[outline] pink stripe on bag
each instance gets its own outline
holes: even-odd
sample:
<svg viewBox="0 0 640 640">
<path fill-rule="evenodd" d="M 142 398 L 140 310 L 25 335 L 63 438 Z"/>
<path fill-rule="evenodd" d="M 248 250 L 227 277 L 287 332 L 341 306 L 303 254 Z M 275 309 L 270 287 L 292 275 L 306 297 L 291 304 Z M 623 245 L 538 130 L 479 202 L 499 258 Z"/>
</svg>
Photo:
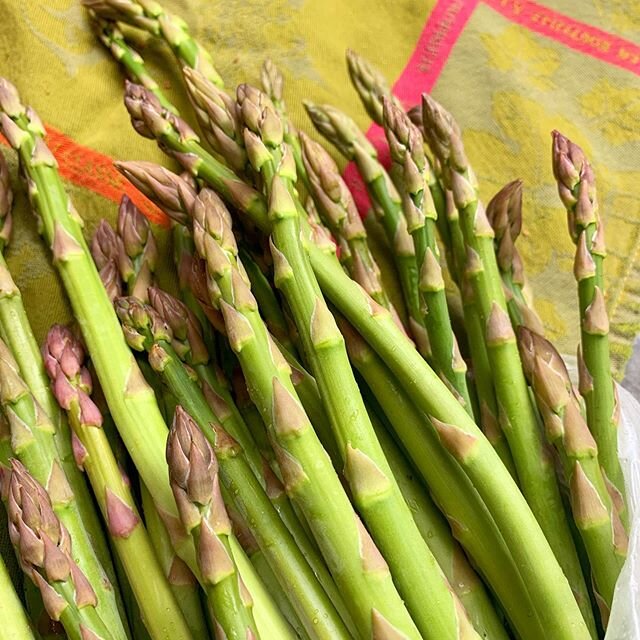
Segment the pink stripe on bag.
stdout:
<svg viewBox="0 0 640 640">
<path fill-rule="evenodd" d="M 530 0 L 482 0 L 490 7 L 508 19 L 535 32 L 550 38 L 568 47 L 608 63 L 625 69 L 640 76 L 640 47 L 631 42 L 592 26 L 580 22 Z"/>
</svg>

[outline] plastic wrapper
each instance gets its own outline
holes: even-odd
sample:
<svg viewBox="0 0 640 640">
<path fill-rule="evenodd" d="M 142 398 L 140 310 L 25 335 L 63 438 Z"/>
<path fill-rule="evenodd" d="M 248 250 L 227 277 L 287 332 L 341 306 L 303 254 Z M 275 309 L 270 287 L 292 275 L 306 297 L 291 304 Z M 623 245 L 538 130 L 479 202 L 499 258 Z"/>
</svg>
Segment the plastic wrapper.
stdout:
<svg viewBox="0 0 640 640">
<path fill-rule="evenodd" d="M 618 387 L 621 409 L 621 422 L 618 435 L 618 450 L 624 476 L 631 525 L 628 556 L 616 585 L 609 623 L 607 629 L 606 640 L 640 640 L 640 403 L 624 388 Z"/>
</svg>

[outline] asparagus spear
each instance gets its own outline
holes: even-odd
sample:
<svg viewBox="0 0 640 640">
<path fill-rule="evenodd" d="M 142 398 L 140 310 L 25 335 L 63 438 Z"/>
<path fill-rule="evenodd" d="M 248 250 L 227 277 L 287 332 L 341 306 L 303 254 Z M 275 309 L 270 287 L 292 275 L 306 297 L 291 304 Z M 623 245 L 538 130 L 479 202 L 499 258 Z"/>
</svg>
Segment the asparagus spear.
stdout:
<svg viewBox="0 0 640 640">
<path fill-rule="evenodd" d="M 628 537 L 607 488 L 607 484 L 599 463 L 597 445 L 581 414 L 579 402 L 574 394 L 572 384 L 562 358 L 549 341 L 522 326 L 519 330 L 518 337 L 524 369 L 534 392 L 538 407 L 544 419 L 546 436 L 555 447 L 563 466 L 565 478 L 569 486 L 573 516 L 588 554 L 596 597 L 604 627 L 607 624 L 616 582 L 627 554 Z"/>
<path fill-rule="evenodd" d="M 574 273 L 578 284 L 579 304 L 581 320 L 581 347 L 579 355 L 580 393 L 585 398 L 588 424 L 597 444 L 599 460 L 605 474 L 608 488 L 615 504 L 625 521 L 629 518 L 625 511 L 624 482 L 617 453 L 617 429 L 619 421 L 619 408 L 610 366 L 608 334 L 609 326 L 604 297 L 604 278 L 603 261 L 606 254 L 603 226 L 598 213 L 594 172 L 580 147 L 555 130 L 553 136 L 553 168 L 560 196 L 566 208 L 570 235 L 577 247 L 574 268 Z"/>
<path fill-rule="evenodd" d="M 56 324 L 49 332 L 43 350 L 46 368 L 57 400 L 67 412 L 74 434 L 74 446 L 77 463 L 87 472 L 118 556 L 123 565 L 146 627 L 152 638 L 191 638 L 191 634 L 173 596 L 138 513 L 135 503 L 102 428 L 102 415 L 90 397 L 92 383 L 90 374 L 83 363 L 85 356 L 81 342 L 65 327 Z"/>
<path fill-rule="evenodd" d="M 420 281 L 419 286 L 425 307 L 424 320 L 431 347 L 431 360 L 434 370 L 451 388 L 471 416 L 472 407 L 466 380 L 466 365 L 460 354 L 456 338 L 451 325 L 445 291 L 445 287 L 439 262 L 439 251 L 436 238 L 436 227 L 437 213 L 427 183 L 428 164 L 424 152 L 422 136 L 403 111 L 384 97 L 383 102 L 384 126 L 393 162 L 399 169 L 398 174 L 402 176 L 401 193 L 404 213 L 408 229 L 413 238 Z"/>
<path fill-rule="evenodd" d="M 142 509 L 146 528 L 158 561 L 162 568 L 177 603 L 180 608 L 194 639 L 206 637 L 208 632 L 200 600 L 198 585 L 193 574 L 185 563 L 176 555 L 167 531 L 154 505 L 152 497 L 143 483 L 141 489 Z"/>
<path fill-rule="evenodd" d="M 22 604 L 15 590 L 4 562 L 0 556 L 0 617 L 3 627 L 2 631 L 3 637 L 9 640 L 35 640 L 35 637 L 31 629 L 25 612 Z"/>
<path fill-rule="evenodd" d="M 290 370 L 275 344 L 271 340 L 259 315 L 255 301 L 241 274 L 236 257 L 237 251 L 231 230 L 226 223 L 228 216 L 223 204 L 204 210 L 197 198 L 194 210 L 194 236 L 199 253 L 206 256 L 209 274 L 216 284 L 211 290 L 212 298 L 223 310 L 231 345 L 238 355 L 253 400 L 260 411 L 273 441 L 287 491 L 291 498 L 297 501 L 314 533 L 318 544 L 353 617 L 360 635 L 365 636 L 395 627 L 410 637 L 419 637 L 394 587 L 387 567 L 371 539 L 353 511 L 341 485 L 300 404 L 290 379 Z"/>
<path fill-rule="evenodd" d="M 20 376 L 18 366 L 6 345 L 0 340 L 0 402 L 9 424 L 13 453 L 29 471 L 37 481 L 47 488 L 56 514 L 69 532 L 74 544 L 76 561 L 80 569 L 95 586 L 97 598 L 96 605 L 98 613 L 111 630 L 114 638 L 127 638 L 126 626 L 120 617 L 115 598 L 114 587 L 97 557 L 87 531 L 82 520 L 76 500 L 58 456 L 53 437 L 54 427 Z"/>
<path fill-rule="evenodd" d="M 364 58 L 351 49 L 347 49 L 346 56 L 348 70 L 351 81 L 359 96 L 362 103 L 372 120 L 381 127 L 384 123 L 383 110 L 383 98 L 390 100 L 397 108 L 402 108 L 400 101 L 393 94 L 383 74 L 375 68 Z"/>
<path fill-rule="evenodd" d="M 207 142 L 214 151 L 226 159 L 229 165 L 233 170 L 242 174 L 248 169 L 248 162 L 240 125 L 237 117 L 235 101 L 221 86 L 211 82 L 199 71 L 187 66 L 183 70 L 188 95 L 195 112 L 198 122 Z"/>
<path fill-rule="evenodd" d="M 147 71 L 142 58 L 126 41 L 116 22 L 99 17 L 94 11 L 89 10 L 91 25 L 96 35 L 114 57 L 125 69 L 128 77 L 135 82 L 140 83 L 153 92 L 163 105 L 170 110 L 175 109 L 163 93 L 158 84 Z"/>
<path fill-rule="evenodd" d="M 222 81 L 213 64 L 212 58 L 206 49 L 193 38 L 186 23 L 179 17 L 167 11 L 154 0 L 83 0 L 83 5 L 97 15 L 106 19 L 126 23 L 160 37 L 168 44 L 181 66 L 189 66 L 201 71 L 212 83 L 222 86 Z"/>
<path fill-rule="evenodd" d="M 319 387 L 341 455 L 346 477 L 355 503 L 374 540 L 389 563 L 394 581 L 422 635 L 435 638 L 456 637 L 459 631 L 472 635 L 463 609 L 459 606 L 429 549 L 419 532 L 391 472 L 374 432 L 348 361 L 343 339 L 323 298 L 300 239 L 299 204 L 297 209 L 293 188 L 296 167 L 291 166 L 289 149 L 283 142 L 281 123 L 268 97 L 250 86 L 242 85 L 238 89 L 238 105 L 245 124 L 245 140 L 250 160 L 263 179 L 269 199 L 269 215 L 272 222 L 271 249 L 274 258 L 276 286 L 283 291 L 295 320 L 307 358 Z M 407 544 L 397 545 L 401 536 Z"/>
<path fill-rule="evenodd" d="M 297 546 L 250 469 L 238 445 L 232 453 L 221 451 L 220 460 L 222 481 L 233 496 L 235 505 L 252 528 L 252 532 L 276 573 L 288 590 L 292 602 L 312 637 L 343 637 L 346 633 L 332 605 Z M 117 301 L 117 311 L 130 344 L 135 348 L 148 350 L 151 364 L 162 376 L 177 399 L 196 420 L 217 453 L 217 448 L 226 446 L 228 438 L 196 383 L 179 360 L 171 345 L 171 331 L 154 309 L 133 298 L 123 298 Z M 318 622 L 318 611 L 322 611 L 322 620 Z"/>
<path fill-rule="evenodd" d="M 61 411 L 50 390 L 40 351 L 25 310 L 20 289 L 15 285 L 2 252 L 9 240 L 11 227 L 11 213 L 12 193 L 10 187 L 8 170 L 2 155 L 0 157 L 0 336 L 13 353 L 22 377 L 38 402 L 50 419 L 55 430 L 54 437 L 58 458 L 74 494 L 82 520 L 87 530 L 96 553 L 112 584 L 116 584 L 115 574 L 105 536 L 91 496 L 85 480 L 75 464 L 71 448 L 71 435 L 65 416 Z"/>
<path fill-rule="evenodd" d="M 217 457 L 238 455 L 232 450 L 238 445 L 224 432 L 217 434 L 220 440 L 226 441 L 222 447 L 219 442 L 215 453 L 193 419 L 178 405 L 167 443 L 167 456 L 172 490 L 174 494 L 182 523 L 194 539 L 201 583 L 207 591 L 214 615 L 216 628 L 216 636 L 232 639 L 257 640 L 258 634 L 251 610 L 253 603 L 239 575 L 232 555 L 230 543 L 231 526 L 220 492 Z"/>
<path fill-rule="evenodd" d="M 122 245 L 125 253 L 129 259 L 132 267 L 130 271 L 124 274 L 129 294 L 134 296 L 144 301 L 148 299 L 147 289 L 153 284 L 153 279 L 157 258 L 157 247 L 155 239 L 151 231 L 150 224 L 147 219 L 127 196 L 123 195 L 120 203 L 117 222 L 118 234 L 122 241 Z"/>
<path fill-rule="evenodd" d="M 430 357 L 430 348 L 421 310 L 418 285 L 419 277 L 416 261 L 414 244 L 403 216 L 400 196 L 384 168 L 378 160 L 376 150 L 349 117 L 335 108 L 327 105 L 319 106 L 305 100 L 304 105 L 316 129 L 348 159 L 355 161 L 374 205 L 374 210 L 383 224 L 400 278 L 403 293 L 409 316 L 409 329 L 420 351 L 426 359 Z"/>
<path fill-rule="evenodd" d="M 61 621 L 70 640 L 83 640 L 90 638 L 109 640 L 115 638 L 99 615 L 97 608 L 97 596 L 91 582 L 76 563 L 72 554 L 72 544 L 69 534 L 54 512 L 48 493 L 29 473 L 22 463 L 14 459 L 11 463 L 11 473 L 8 492 L 9 533 L 22 569 L 40 590 L 48 613 L 52 619 Z"/>
<path fill-rule="evenodd" d="M 495 234 L 494 240 L 497 262 L 502 278 L 507 304 L 507 309 L 513 325 L 517 327 L 523 325 L 540 335 L 544 334 L 544 328 L 539 317 L 527 300 L 524 293 L 525 280 L 523 263 L 515 244 L 522 227 L 522 181 L 518 180 L 509 183 L 498 192 L 487 205 L 486 214 Z"/>
<path fill-rule="evenodd" d="M 493 232 L 477 194 L 477 185 L 474 174 L 466 157 L 459 129 L 452 116 L 428 95 L 423 94 L 424 127 L 429 144 L 442 164 L 445 183 L 451 188 L 458 211 L 467 253 L 465 267 L 474 290 L 475 298 L 485 330 L 485 342 L 493 376 L 498 404 L 501 409 L 501 425 L 507 438 L 524 495 L 548 540 L 581 606 L 586 620 L 591 618 L 588 594 L 563 507 L 551 458 L 547 455 L 525 380 L 514 334 L 507 312 L 505 297 L 493 245 Z"/>
<path fill-rule="evenodd" d="M 358 282 L 379 304 L 391 309 L 390 303 L 380 280 L 380 271 L 367 243 L 367 234 L 361 220 L 351 193 L 340 175 L 337 165 L 323 147 L 301 132 L 300 137 L 302 144 L 302 157 L 309 176 L 310 192 L 323 221 L 340 244 L 344 242 L 349 250 L 350 258 L 345 264 L 352 278 Z"/>
<path fill-rule="evenodd" d="M 326 244 L 321 248 L 310 242 L 307 247 L 312 266 L 324 293 L 387 362 L 422 410 L 439 420 L 442 434 L 452 451 L 456 451 L 455 443 L 445 436 L 459 432 L 469 435 L 477 447 L 470 452 L 459 452 L 457 458 L 482 495 L 522 570 L 534 600 L 545 604 L 540 616 L 559 638 L 587 637 L 587 631 L 568 584 L 541 530 L 517 487 L 488 442 L 463 410 L 461 416 L 459 404 L 415 350 L 404 334 L 395 325 L 393 319 L 344 273 L 335 255 Z M 242 212 L 249 216 L 257 227 L 268 233 L 270 229 L 264 199 L 254 190 L 229 179 L 227 170 L 197 145 L 191 137 L 187 142 L 178 132 L 183 126 L 161 109 L 157 102 L 140 87 L 128 86 L 128 102 L 136 126 L 152 136 L 151 125 L 164 146 L 188 167 L 192 174 L 204 179 Z M 177 216 L 184 216 L 188 213 L 183 209 Z M 453 424 L 454 431 L 447 431 L 446 427 Z M 511 505 L 510 509 L 503 508 L 506 503 Z"/>
</svg>

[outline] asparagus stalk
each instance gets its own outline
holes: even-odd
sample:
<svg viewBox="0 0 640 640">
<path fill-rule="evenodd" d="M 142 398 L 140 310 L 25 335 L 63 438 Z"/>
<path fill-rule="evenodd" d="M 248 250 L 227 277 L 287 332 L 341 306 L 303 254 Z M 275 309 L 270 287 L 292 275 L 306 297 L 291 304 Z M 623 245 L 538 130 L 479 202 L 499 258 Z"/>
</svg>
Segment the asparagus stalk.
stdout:
<svg viewBox="0 0 640 640">
<path fill-rule="evenodd" d="M 260 77 L 263 92 L 269 97 L 277 111 L 283 124 L 283 138 L 290 148 L 295 162 L 297 178 L 304 186 L 309 193 L 310 183 L 306 165 L 303 161 L 302 146 L 299 132 L 288 116 L 283 97 L 284 78 L 272 60 L 266 59 L 262 65 Z"/>
<path fill-rule="evenodd" d="M 385 292 L 380 279 L 380 270 L 368 246 L 366 231 L 361 220 L 351 193 L 340 175 L 337 165 L 323 147 L 301 132 L 300 137 L 302 144 L 302 156 L 309 178 L 311 195 L 323 222 L 342 246 L 343 242 L 349 249 L 350 258 L 345 265 L 351 276 L 380 304 L 391 309 L 391 304 Z"/>
<path fill-rule="evenodd" d="M 22 604 L 15 590 L 5 564 L 0 556 L 0 616 L 3 626 L 2 633 L 4 638 L 8 640 L 36 640 L 32 631 Z"/>
<path fill-rule="evenodd" d="M 471 402 L 466 380 L 466 365 L 460 354 L 456 338 L 451 325 L 439 257 L 439 252 L 436 236 L 437 213 L 427 183 L 428 164 L 424 152 L 422 136 L 403 111 L 387 99 L 383 99 L 383 114 L 385 131 L 394 164 L 399 168 L 398 174 L 402 176 L 401 193 L 404 213 L 409 231 L 413 237 L 420 280 L 419 285 L 425 307 L 424 320 L 431 347 L 431 360 L 434 370 L 449 386 L 469 413 L 473 415 Z"/>
<path fill-rule="evenodd" d="M 148 72 L 141 56 L 127 43 L 123 34 L 114 21 L 99 17 L 94 11 L 89 10 L 91 25 L 98 38 L 105 46 L 116 60 L 124 67 L 127 75 L 131 80 L 144 86 L 155 94 L 164 107 L 174 111 L 173 106 L 163 93 L 158 84 Z"/>
<path fill-rule="evenodd" d="M 494 242 L 497 262 L 502 278 L 509 316 L 514 327 L 524 325 L 541 336 L 544 332 L 544 328 L 539 317 L 524 295 L 525 278 L 523 263 L 515 244 L 522 227 L 522 181 L 517 180 L 509 183 L 498 192 L 487 205 L 486 214 L 495 235 Z"/>
<path fill-rule="evenodd" d="M 408 231 L 402 211 L 401 199 L 389 176 L 377 158 L 377 152 L 349 117 L 335 108 L 327 105 L 319 106 L 306 101 L 305 107 L 316 129 L 340 151 L 347 159 L 355 161 L 374 205 L 374 209 L 385 230 L 398 272 L 409 317 L 409 326 L 410 332 L 423 356 L 429 358 L 431 353 L 422 312 L 420 308 L 419 279 L 413 240 Z"/>
<path fill-rule="evenodd" d="M 146 528 L 158 561 L 162 568 L 177 603 L 180 608 L 194 639 L 207 637 L 208 632 L 200 600 L 198 585 L 195 577 L 188 567 L 175 553 L 168 533 L 156 509 L 151 496 L 143 483 L 141 487 L 142 508 Z"/>
<path fill-rule="evenodd" d="M 207 142 L 213 150 L 225 159 L 233 170 L 241 174 L 246 173 L 248 166 L 248 161 L 241 130 L 237 116 L 235 101 L 221 86 L 211 82 L 199 71 L 187 66 L 183 71 L 187 92 L 201 129 Z"/>
<path fill-rule="evenodd" d="M 29 473 L 22 463 L 14 459 L 11 463 L 11 473 L 8 492 L 9 533 L 23 571 L 40 590 L 47 612 L 52 619 L 61 621 L 70 640 L 83 640 L 87 638 L 96 638 L 102 640 L 111 640 L 115 637 L 101 618 L 97 609 L 97 596 L 92 583 L 76 563 L 72 554 L 72 542 L 68 532 L 55 513 L 47 492 Z"/>
<path fill-rule="evenodd" d="M 239 248 L 240 259 L 244 267 L 265 322 L 272 336 L 290 353 L 295 354 L 296 350 L 290 335 L 288 323 L 282 310 L 281 305 L 269 280 L 249 252 L 245 249 Z"/>
<path fill-rule="evenodd" d="M 387 566 L 373 542 L 353 511 L 341 485 L 300 404 L 290 378 L 290 371 L 280 352 L 270 338 L 258 313 L 257 305 L 239 269 L 235 241 L 227 222 L 228 216 L 223 204 L 204 210 L 197 198 L 194 210 L 194 236 L 199 253 L 206 256 L 209 274 L 215 283 L 211 288 L 212 298 L 223 310 L 231 345 L 238 355 L 253 400 L 260 411 L 274 444 L 287 492 L 300 506 L 352 615 L 359 635 L 364 637 L 395 628 L 412 637 L 420 637 L 394 588 Z"/>
<path fill-rule="evenodd" d="M 545 604 L 541 617 L 547 627 L 560 637 L 586 637 L 587 631 L 568 584 L 541 530 L 520 492 L 488 442 L 463 410 L 459 413 L 459 404 L 415 350 L 404 334 L 395 325 L 393 319 L 345 274 L 335 256 L 326 245 L 322 248 L 310 243 L 307 247 L 312 266 L 324 293 L 386 361 L 422 410 L 438 419 L 443 437 L 453 452 L 457 449 L 447 435 L 461 432 L 469 435 L 478 448 L 458 453 L 457 458 L 482 495 L 522 570 L 534 600 Z M 175 123 L 141 87 L 129 87 L 129 106 L 135 124 L 155 123 L 154 128 L 164 146 L 178 153 L 176 157 L 189 167 L 191 173 L 205 179 L 232 204 L 249 216 L 255 225 L 268 234 L 270 228 L 264 199 L 247 185 L 241 186 L 227 178 L 229 172 L 220 168 L 220 164 L 190 139 L 188 145 L 182 141 Z M 181 152 L 188 147 L 192 151 L 186 156 Z M 185 216 L 187 211 L 177 211 L 177 216 Z M 146 124 L 142 131 L 152 133 Z M 453 432 L 445 429 L 453 423 Z M 506 503 L 511 505 L 510 509 L 503 508 Z"/>
<path fill-rule="evenodd" d="M 0 157 L 0 336 L 14 355 L 22 377 L 38 402 L 50 419 L 54 429 L 54 438 L 59 461 L 75 496 L 77 506 L 96 553 L 112 584 L 116 584 L 115 574 L 105 536 L 91 496 L 85 480 L 74 462 L 71 446 L 71 434 L 66 420 L 50 390 L 40 351 L 24 307 L 21 292 L 14 282 L 2 252 L 9 240 L 11 227 L 11 208 L 12 198 L 7 167 L 4 159 Z"/>
<path fill-rule="evenodd" d="M 384 122 L 383 109 L 383 98 L 389 100 L 399 108 L 403 108 L 398 98 L 394 96 L 383 74 L 364 58 L 351 49 L 347 49 L 346 56 L 348 70 L 351 81 L 358 94 L 363 105 L 368 114 L 375 123 L 382 126 Z"/>
<path fill-rule="evenodd" d="M 277 605 L 292 628 L 291 634 L 292 638 L 300 638 L 304 640 L 310 640 L 305 630 L 283 589 L 261 551 L 247 524 L 233 507 L 233 502 L 225 500 L 225 504 L 231 504 L 231 507 L 227 506 L 227 510 L 232 523 L 235 535 Z"/>
<path fill-rule="evenodd" d="M 580 393 L 585 399 L 588 425 L 597 443 L 599 460 L 605 474 L 609 492 L 624 521 L 628 519 L 625 509 L 624 482 L 617 453 L 617 429 L 619 421 L 619 408 L 610 366 L 608 333 L 609 326 L 604 297 L 604 276 L 603 263 L 606 253 L 603 226 L 598 213 L 594 172 L 580 147 L 555 130 L 553 136 L 553 168 L 560 196 L 566 208 L 570 235 L 577 247 L 574 268 L 574 272 L 578 285 L 579 305 L 581 320 L 581 347 L 579 355 Z"/>
<path fill-rule="evenodd" d="M 57 518 L 63 523 L 74 543 L 75 559 L 80 569 L 95 586 L 97 598 L 96 605 L 99 615 L 109 627 L 114 638 L 127 638 L 126 627 L 120 616 L 115 598 L 114 587 L 97 557 L 87 530 L 82 520 L 75 497 L 60 462 L 53 437 L 54 428 L 49 418 L 37 402 L 20 376 L 18 366 L 6 345 L 0 340 L 0 402 L 9 424 L 13 453 L 29 471 L 34 478 L 47 489 Z"/>
<path fill-rule="evenodd" d="M 157 258 L 157 247 L 155 239 L 151 231 L 150 224 L 147 219 L 127 196 L 123 195 L 120 203 L 117 222 L 118 234 L 122 241 L 122 247 L 132 266 L 131 270 L 123 274 L 129 294 L 134 296 L 144 301 L 148 299 L 147 289 L 153 284 L 153 279 Z"/>
<path fill-rule="evenodd" d="M 186 23 L 179 17 L 167 11 L 154 0 L 83 0 L 83 5 L 97 15 L 108 20 L 123 22 L 144 30 L 155 36 L 161 37 L 171 49 L 181 66 L 189 66 L 201 71 L 211 82 L 222 87 L 222 81 L 213 64 L 212 58 L 206 49 L 193 38 Z"/>
<path fill-rule="evenodd" d="M 254 169 L 261 174 L 269 199 L 269 214 L 272 222 L 271 249 L 274 258 L 277 286 L 283 291 L 295 320 L 307 359 L 310 363 L 337 442 L 354 502 L 389 565 L 396 584 L 419 630 L 424 637 L 446 638 L 468 633 L 470 625 L 425 542 L 421 537 L 394 479 L 374 432 L 348 360 L 343 339 L 323 298 L 300 239 L 300 224 L 293 189 L 296 168 L 291 165 L 289 148 L 283 143 L 282 126 L 275 110 L 266 95 L 247 85 L 238 87 L 238 105 L 245 124 L 245 142 Z M 402 536 L 406 544 L 396 544 Z"/>
<path fill-rule="evenodd" d="M 233 497 L 235 505 L 251 528 L 253 534 L 277 575 L 287 589 L 293 605 L 313 637 L 343 637 L 342 625 L 332 605 L 291 536 L 250 469 L 238 446 L 233 449 L 234 456 L 223 450 L 220 456 L 221 476 L 223 482 Z M 217 448 L 226 446 L 229 437 L 221 427 L 200 389 L 179 360 L 172 347 L 170 329 L 153 309 L 132 298 L 122 298 L 117 303 L 117 311 L 130 344 L 135 348 L 148 350 L 151 364 L 161 374 L 178 401 L 195 419 L 217 453 Z M 322 621 L 318 622 L 318 611 L 322 611 Z"/>
<path fill-rule="evenodd" d="M 451 254 L 463 305 L 464 322 L 472 363 L 472 373 L 478 398 L 479 412 L 479 421 L 484 433 L 513 477 L 517 482 L 517 474 L 509 446 L 499 420 L 498 407 L 491 366 L 485 342 L 485 331 L 469 274 L 465 272 L 466 252 L 458 211 L 453 200 L 452 192 L 446 191 L 446 218 L 451 240 Z"/>
<path fill-rule="evenodd" d="M 482 582 L 470 564 L 461 548 L 452 535 L 450 527 L 416 476 L 415 472 L 383 423 L 384 414 L 369 391 L 366 398 L 373 426 L 406 502 L 410 508 L 418 529 L 434 555 L 453 589 L 463 605 L 473 625 L 480 637 L 506 640 L 508 636 Z M 377 411 L 371 411 L 375 407 Z"/>
<path fill-rule="evenodd" d="M 474 289 L 475 299 L 485 331 L 485 342 L 493 376 L 498 404 L 502 408 L 501 425 L 507 438 L 524 495 L 548 540 L 581 606 L 586 620 L 591 618 L 588 594 L 561 500 L 552 461 L 545 451 L 545 447 L 523 373 L 514 333 L 507 312 L 505 297 L 493 245 L 493 232 L 477 194 L 477 182 L 466 157 L 459 129 L 452 116 L 425 93 L 423 99 L 424 128 L 430 145 L 442 164 L 445 183 L 451 188 L 458 211 L 467 253 L 465 268 Z"/>
<path fill-rule="evenodd" d="M 74 446 L 77 463 L 87 472 L 115 549 L 122 563 L 148 632 L 152 638 L 192 638 L 191 634 L 170 589 L 161 567 L 155 556 L 151 542 L 141 521 L 131 492 L 114 456 L 102 427 L 102 415 L 90 397 L 92 383 L 90 373 L 83 364 L 85 353 L 80 341 L 65 327 L 56 324 L 49 332 L 43 351 L 47 371 L 58 402 L 67 411 L 74 434 Z"/>
<path fill-rule="evenodd" d="M 607 484 L 599 463 L 597 445 L 584 420 L 567 371 L 561 357 L 550 342 L 524 327 L 520 327 L 518 337 L 524 369 L 534 392 L 538 407 L 544 419 L 546 436 L 555 447 L 563 466 L 565 478 L 568 483 L 573 516 L 588 555 L 596 598 L 599 606 L 603 627 L 607 624 L 616 582 L 627 554 L 628 537 L 607 488 Z"/>
<path fill-rule="evenodd" d="M 258 639 L 258 633 L 251 610 L 253 603 L 238 573 L 233 557 L 230 544 L 231 526 L 221 495 L 218 476 L 218 457 L 228 456 L 234 457 L 238 454 L 233 450 L 237 444 L 223 432 L 219 436 L 219 440 L 226 440 L 223 446 L 218 445 L 216 454 L 198 427 L 182 407 L 178 405 L 167 443 L 167 459 L 169 467 L 171 486 L 177 503 L 182 523 L 195 540 L 200 582 L 206 590 L 213 610 L 216 628 L 216 636 L 232 639 Z"/>
</svg>

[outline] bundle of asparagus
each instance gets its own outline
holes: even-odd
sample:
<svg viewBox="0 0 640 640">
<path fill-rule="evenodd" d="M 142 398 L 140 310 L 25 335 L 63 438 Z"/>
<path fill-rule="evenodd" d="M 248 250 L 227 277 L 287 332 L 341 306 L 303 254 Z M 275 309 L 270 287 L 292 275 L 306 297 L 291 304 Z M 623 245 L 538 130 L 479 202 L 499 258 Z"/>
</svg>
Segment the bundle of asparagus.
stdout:
<svg viewBox="0 0 640 640">
<path fill-rule="evenodd" d="M 17 561 L 33 586 L 17 595 L 1 564 L 0 584 L 7 637 L 253 639 L 578 639 L 603 637 L 627 547 L 629 523 L 615 437 L 620 412 L 609 365 L 603 266 L 605 251 L 592 168 L 578 145 L 553 132 L 553 171 L 574 242 L 581 322 L 580 379 L 576 390 L 534 310 L 515 242 L 522 227 L 522 183 L 509 183 L 484 209 L 457 123 L 431 96 L 407 113 L 380 73 L 351 50 L 347 55 L 349 74 L 368 114 L 385 128 L 392 164 L 384 168 L 374 147 L 349 117 L 330 105 L 305 104 L 314 126 L 359 170 L 386 238 L 393 273 L 383 274 L 348 188 L 328 151 L 290 121 L 283 98 L 283 77 L 269 60 L 261 71 L 262 89 L 245 83 L 229 94 L 209 55 L 182 20 L 151 0 L 84 0 L 97 35 L 128 73 L 124 102 L 136 132 L 153 140 L 184 169 L 182 175 L 148 162 L 118 161 L 116 167 L 172 219 L 178 297 L 158 287 L 154 271 L 160 260 L 151 225 L 124 195 L 115 228 L 103 220 L 89 242 L 63 185 L 39 118 L 7 80 L 0 80 L 0 129 L 17 153 L 34 213 L 66 290 L 79 330 L 54 325 L 40 354 L 16 286 L 0 255 L 0 486 Z M 127 40 L 128 28 L 144 30 L 168 43 L 179 64 L 202 137 L 178 114 Z M 7 168 L 0 157 L 0 238 L 3 248 L 10 237 L 12 195 Z M 452 322 L 451 299 L 460 296 L 464 328 Z M 384 287 L 390 277 L 400 282 L 401 299 Z"/>
</svg>

